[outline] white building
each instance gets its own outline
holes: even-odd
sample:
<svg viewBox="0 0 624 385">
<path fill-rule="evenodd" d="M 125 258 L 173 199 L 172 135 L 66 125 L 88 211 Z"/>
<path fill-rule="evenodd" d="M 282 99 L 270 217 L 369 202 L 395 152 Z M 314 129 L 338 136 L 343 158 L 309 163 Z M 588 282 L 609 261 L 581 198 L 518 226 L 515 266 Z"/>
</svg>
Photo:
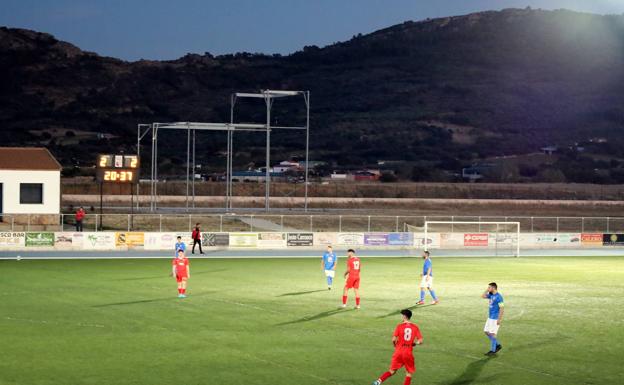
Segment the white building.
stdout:
<svg viewBox="0 0 624 385">
<path fill-rule="evenodd" d="M 46 148 L 32 148 L 0 147 L 0 214 L 59 214 L 61 201 L 60 178 L 61 166 Z"/>
</svg>

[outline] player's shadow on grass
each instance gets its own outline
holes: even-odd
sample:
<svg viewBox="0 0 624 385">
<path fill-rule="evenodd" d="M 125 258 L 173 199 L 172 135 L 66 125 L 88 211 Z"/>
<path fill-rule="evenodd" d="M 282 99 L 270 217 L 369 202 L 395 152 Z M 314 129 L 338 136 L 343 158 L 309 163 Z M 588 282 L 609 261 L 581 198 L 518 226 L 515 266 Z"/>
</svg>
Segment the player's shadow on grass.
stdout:
<svg viewBox="0 0 624 385">
<path fill-rule="evenodd" d="M 194 294 L 190 293 L 188 299 L 181 299 L 174 296 L 159 298 L 148 299 L 132 301 L 111 303 L 96 305 L 94 305 L 91 307 L 98 308 L 116 306 L 130 305 L 148 303 L 167 301 L 187 301 L 192 298 L 204 296 L 215 292 L 213 291 L 207 291 L 203 292 Z"/>
<path fill-rule="evenodd" d="M 476 381 L 479 377 L 485 366 L 492 358 L 488 357 L 486 358 L 480 359 L 469 364 L 461 374 L 446 384 L 447 385 L 467 385 L 471 384 Z"/>
<path fill-rule="evenodd" d="M 285 293 L 277 296 L 277 297 L 294 296 L 310 294 L 318 292 L 326 292 L 329 290 L 325 290 L 321 289 L 320 290 L 316 290 L 297 292 Z"/>
<path fill-rule="evenodd" d="M 345 309 L 339 308 L 341 309 L 336 309 L 319 313 L 311 316 L 306 316 L 296 320 L 280 323 L 274 326 L 283 326 L 300 323 L 312 321 L 332 316 L 340 313 L 344 313 L 356 310 L 354 309 Z"/>
<path fill-rule="evenodd" d="M 378 316 L 377 318 L 385 318 L 393 316 L 400 315 L 401 314 L 401 310 L 397 310 L 389 313 L 385 315 Z M 414 305 L 410 307 L 408 307 L 405 309 L 413 310 L 426 307 L 433 306 L 435 306 L 430 304 L 428 305 Z"/>
</svg>

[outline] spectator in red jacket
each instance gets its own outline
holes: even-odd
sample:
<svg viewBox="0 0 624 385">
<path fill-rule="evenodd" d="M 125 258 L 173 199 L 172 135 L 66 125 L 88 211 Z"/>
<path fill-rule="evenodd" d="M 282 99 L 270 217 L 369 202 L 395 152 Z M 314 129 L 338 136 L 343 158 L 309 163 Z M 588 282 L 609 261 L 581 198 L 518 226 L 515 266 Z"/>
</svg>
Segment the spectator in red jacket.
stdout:
<svg viewBox="0 0 624 385">
<path fill-rule="evenodd" d="M 202 248 L 202 236 L 200 228 L 200 223 L 196 223 L 196 225 L 192 232 L 193 245 L 192 248 L 192 254 L 194 254 L 195 246 L 199 244 L 199 248 L 200 254 L 204 254 Z"/>
<path fill-rule="evenodd" d="M 76 229 L 77 232 L 82 232 L 83 230 L 83 220 L 86 214 L 84 209 L 82 208 L 84 207 L 80 207 L 77 211 L 75 215 Z"/>
</svg>

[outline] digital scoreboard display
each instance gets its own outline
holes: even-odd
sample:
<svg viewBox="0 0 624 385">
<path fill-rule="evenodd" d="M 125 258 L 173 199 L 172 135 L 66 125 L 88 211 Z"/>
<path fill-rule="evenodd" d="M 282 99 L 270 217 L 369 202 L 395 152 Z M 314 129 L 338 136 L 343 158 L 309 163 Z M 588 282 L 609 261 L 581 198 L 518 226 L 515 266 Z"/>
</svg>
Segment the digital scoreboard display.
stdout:
<svg viewBox="0 0 624 385">
<path fill-rule="evenodd" d="M 140 172 L 140 163 L 138 155 L 124 155 L 102 154 L 97 156 L 96 171 L 96 178 L 98 182 L 111 183 L 138 183 Z"/>
</svg>

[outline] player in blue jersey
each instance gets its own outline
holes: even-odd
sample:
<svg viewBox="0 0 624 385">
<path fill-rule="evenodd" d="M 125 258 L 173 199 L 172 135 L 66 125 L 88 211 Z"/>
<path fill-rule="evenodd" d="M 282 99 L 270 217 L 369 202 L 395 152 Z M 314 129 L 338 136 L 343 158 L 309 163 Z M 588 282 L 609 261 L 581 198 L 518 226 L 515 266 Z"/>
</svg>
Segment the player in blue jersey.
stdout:
<svg viewBox="0 0 624 385">
<path fill-rule="evenodd" d="M 497 283 L 493 282 L 488 284 L 488 289 L 482 294 L 482 298 L 489 300 L 489 314 L 484 329 L 485 334 L 490 339 L 491 345 L 491 349 L 485 354 L 488 356 L 493 356 L 502 349 L 502 346 L 498 343 L 497 334 L 503 318 L 504 310 L 504 303 L 503 296 L 497 291 Z"/>
<path fill-rule="evenodd" d="M 175 249 L 174 253 L 177 258 L 178 253 L 180 250 L 184 252 L 184 254 L 186 250 L 186 246 L 185 244 L 182 240 L 182 238 L 183 237 L 179 236 L 177 237 L 177 241 L 175 245 Z"/>
<path fill-rule="evenodd" d="M 335 271 L 337 260 L 337 256 L 333 251 L 331 246 L 327 246 L 327 251 L 323 254 L 321 267 L 322 265 L 322 270 L 323 269 L 327 279 L 328 290 L 331 290 L 333 282 L 333 279 L 335 275 Z"/>
<path fill-rule="evenodd" d="M 425 293 L 425 289 L 428 290 L 433 300 L 431 304 L 435 305 L 439 303 L 438 299 L 433 288 L 433 276 L 432 263 L 429 251 L 424 251 L 422 256 L 424 260 L 423 269 L 421 276 L 420 291 L 420 301 L 416 304 L 420 305 L 424 305 Z"/>
</svg>

